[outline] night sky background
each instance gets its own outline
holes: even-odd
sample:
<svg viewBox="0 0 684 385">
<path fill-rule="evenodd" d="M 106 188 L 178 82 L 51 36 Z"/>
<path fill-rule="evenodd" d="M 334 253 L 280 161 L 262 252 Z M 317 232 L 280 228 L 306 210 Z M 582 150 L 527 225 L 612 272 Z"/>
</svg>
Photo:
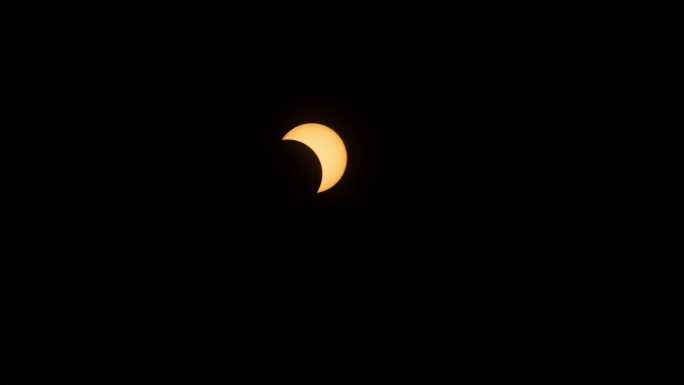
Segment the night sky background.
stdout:
<svg viewBox="0 0 684 385">
<path fill-rule="evenodd" d="M 79 211 L 61 206 L 78 225 L 79 248 L 102 256 L 90 270 L 93 282 L 115 277 L 136 292 L 134 303 L 143 311 L 148 305 L 190 308 L 212 322 L 225 322 L 235 314 L 247 314 L 242 322 L 261 326 L 274 338 L 284 335 L 268 325 L 269 317 L 297 318 L 302 313 L 316 313 L 315 320 L 298 326 L 304 330 L 328 327 L 333 319 L 356 325 L 336 338 L 355 338 L 353 329 L 377 332 L 389 344 L 402 344 L 393 337 L 393 320 L 420 316 L 441 323 L 456 313 L 463 335 L 493 347 L 513 324 L 500 321 L 515 305 L 538 261 L 528 256 L 543 244 L 535 241 L 546 220 L 536 214 L 552 188 L 537 181 L 554 170 L 537 166 L 536 142 L 545 135 L 536 128 L 550 121 L 546 87 L 537 72 L 540 62 L 532 60 L 514 36 L 468 23 L 468 28 L 452 21 L 448 23 L 428 23 L 430 30 L 381 26 L 360 38 L 344 33 L 320 41 L 313 27 L 259 41 L 242 38 L 249 33 L 215 23 L 189 32 L 144 34 L 122 45 L 120 37 L 97 37 L 85 60 L 74 65 L 79 83 L 64 82 L 76 95 L 70 104 L 80 128 L 70 136 L 78 150 L 71 155 L 77 171 L 71 171 L 80 189 L 66 188 Z M 321 123 L 334 129 L 344 140 L 348 153 L 347 171 L 335 187 L 317 195 L 321 169 L 314 153 L 302 143 L 280 140 L 291 128 L 304 123 Z M 66 176 L 56 186 L 69 186 Z"/>
<path fill-rule="evenodd" d="M 102 146 L 89 149 L 101 162 L 94 162 L 95 188 L 108 204 L 97 208 L 117 218 L 111 223 L 126 223 L 123 230 L 153 247 L 216 256 L 211 263 L 249 263 L 256 259 L 270 260 L 276 266 L 316 263 L 328 264 L 331 273 L 451 263 L 481 264 L 475 257 L 456 258 L 464 252 L 502 245 L 491 240 L 511 221 L 517 187 L 524 178 L 515 144 L 525 139 L 511 127 L 525 98 L 511 65 L 500 66 L 504 53 L 493 54 L 464 39 L 449 45 L 401 47 L 390 49 L 383 45 L 317 45 L 313 42 L 286 45 L 280 42 L 254 49 L 216 49 L 215 40 L 178 47 L 141 46 L 139 54 L 120 57 L 101 69 L 92 88 L 112 90 L 105 100 L 94 98 L 90 114 L 104 126 L 93 135 Z M 311 121 L 331 126 L 343 138 L 348 150 L 348 167 L 341 181 L 329 191 L 316 195 L 321 170 L 314 153 L 301 143 L 280 140 L 289 129 Z"/>
</svg>

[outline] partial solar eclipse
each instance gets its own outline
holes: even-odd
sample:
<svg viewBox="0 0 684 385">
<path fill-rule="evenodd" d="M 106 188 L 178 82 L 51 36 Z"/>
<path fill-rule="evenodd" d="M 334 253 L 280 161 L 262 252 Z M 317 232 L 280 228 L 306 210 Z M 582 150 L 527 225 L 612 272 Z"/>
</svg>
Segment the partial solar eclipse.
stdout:
<svg viewBox="0 0 684 385">
<path fill-rule="evenodd" d="M 347 162 L 347 153 L 344 143 L 338 134 L 329 127 L 315 123 L 306 123 L 298 126 L 290 130 L 281 140 L 294 140 L 302 143 L 311 148 L 318 158 L 321 165 L 322 174 L 321 183 L 317 193 L 325 191 L 333 187 L 342 177 L 345 171 Z"/>
</svg>

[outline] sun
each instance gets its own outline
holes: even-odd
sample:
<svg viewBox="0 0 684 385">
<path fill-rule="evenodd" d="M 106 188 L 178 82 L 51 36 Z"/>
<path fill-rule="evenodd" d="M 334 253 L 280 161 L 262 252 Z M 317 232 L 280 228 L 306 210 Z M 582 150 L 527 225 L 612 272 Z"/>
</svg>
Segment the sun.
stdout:
<svg viewBox="0 0 684 385">
<path fill-rule="evenodd" d="M 337 184 L 345 172 L 347 163 L 347 153 L 345 145 L 340 136 L 332 129 L 324 125 L 316 123 L 307 123 L 298 126 L 290 130 L 281 140 L 293 140 L 298 141 L 306 145 L 313 150 L 318 158 L 321 165 L 322 175 L 320 186 L 317 193 L 320 193 L 330 189 Z"/>
</svg>

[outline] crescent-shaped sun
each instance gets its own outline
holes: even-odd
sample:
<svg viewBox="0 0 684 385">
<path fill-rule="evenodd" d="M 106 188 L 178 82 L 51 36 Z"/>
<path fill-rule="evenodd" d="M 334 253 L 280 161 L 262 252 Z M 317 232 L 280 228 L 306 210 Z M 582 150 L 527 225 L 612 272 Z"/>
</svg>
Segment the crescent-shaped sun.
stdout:
<svg viewBox="0 0 684 385">
<path fill-rule="evenodd" d="M 317 193 L 325 191 L 333 187 L 342 177 L 345 171 L 347 162 L 347 153 L 344 143 L 338 134 L 330 128 L 321 124 L 313 123 L 306 123 L 298 126 L 290 130 L 282 139 L 299 141 L 312 149 L 318 158 L 321 165 L 322 174 L 321 183 Z"/>
</svg>

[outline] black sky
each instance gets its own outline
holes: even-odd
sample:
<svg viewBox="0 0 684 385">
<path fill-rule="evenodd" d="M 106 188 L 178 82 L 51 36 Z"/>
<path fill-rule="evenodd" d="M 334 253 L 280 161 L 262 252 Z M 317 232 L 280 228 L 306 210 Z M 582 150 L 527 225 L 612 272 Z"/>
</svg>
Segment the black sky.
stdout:
<svg viewBox="0 0 684 385">
<path fill-rule="evenodd" d="M 50 231 L 53 237 L 34 236 L 30 243 L 47 244 L 49 262 L 35 262 L 58 282 L 38 295 L 71 285 L 74 294 L 56 296 L 57 310 L 38 319 L 59 319 L 69 301 L 89 316 L 76 325 L 120 315 L 114 327 L 100 327 L 96 334 L 126 333 L 122 325 L 132 325 L 138 335 L 157 330 L 165 343 L 176 344 L 176 329 L 228 347 L 233 336 L 252 338 L 293 338 L 281 344 L 283 357 L 303 334 L 330 346 L 345 346 L 355 353 L 368 352 L 367 362 L 376 362 L 369 344 L 401 351 L 412 341 L 443 341 L 453 333 L 459 342 L 465 339 L 477 347 L 499 346 L 502 335 L 518 335 L 517 320 L 535 328 L 542 318 L 529 321 L 522 302 L 547 288 L 538 279 L 554 280 L 565 267 L 548 261 L 567 244 L 555 242 L 559 207 L 567 207 L 573 201 L 557 196 L 568 184 L 548 182 L 560 173 L 550 155 L 562 147 L 570 112 L 558 114 L 560 81 L 569 73 L 553 64 L 564 59 L 547 55 L 555 40 L 531 44 L 519 20 L 500 10 L 427 10 L 421 16 L 410 9 L 398 16 L 396 7 L 372 15 L 367 9 L 349 9 L 351 16 L 333 9 L 310 19 L 307 9 L 297 21 L 274 12 L 280 23 L 265 22 L 261 11 L 250 17 L 234 10 L 167 17 L 156 11 L 140 17 L 138 29 L 131 18 L 118 18 L 97 34 L 94 27 L 75 27 L 73 36 L 41 35 L 42 40 L 54 39 L 34 65 L 40 88 L 29 88 L 52 106 L 34 113 L 49 120 L 48 141 L 55 139 L 55 153 L 39 166 L 50 178 L 42 178 L 34 200 L 47 209 L 29 220 Z M 315 194 L 321 175 L 315 155 L 305 145 L 280 140 L 288 130 L 307 122 L 323 123 L 337 131 L 346 143 L 350 162 L 341 181 L 327 192 Z M 89 22 L 102 25 L 100 15 Z M 538 28 L 528 35 L 544 35 Z M 534 304 L 544 310 L 545 300 Z"/>
<path fill-rule="evenodd" d="M 105 99 L 91 99 L 89 115 L 103 123 L 95 135 L 101 146 L 90 149 L 95 153 L 116 154 L 99 166 L 104 167 L 104 191 L 120 198 L 110 200 L 112 212 L 145 219 L 131 224 L 154 223 L 163 234 L 194 234 L 213 244 L 222 242 L 222 234 L 227 234 L 226 244 L 287 239 L 290 235 L 344 245 L 353 250 L 366 241 L 386 253 L 402 244 L 424 244 L 423 237 L 438 237 L 447 243 L 487 236 L 478 227 L 494 225 L 486 219 L 506 210 L 520 178 L 512 167 L 522 154 L 515 154 L 515 144 L 520 142 L 521 109 L 527 96 L 513 65 L 504 63 L 508 56 L 499 50 L 493 53 L 464 37 L 452 41 L 440 40 L 389 45 L 372 39 L 365 45 L 317 44 L 313 41 L 292 40 L 290 45 L 277 41 L 262 47 L 216 49 L 216 40 L 137 51 L 94 71 L 94 89 L 111 91 Z M 280 141 L 283 135 L 294 126 L 309 122 L 323 123 L 335 129 L 345 141 L 350 156 L 347 171 L 338 185 L 323 194 L 315 194 L 321 173 L 314 153 L 300 143 Z M 301 235 L 311 230 L 313 237 Z"/>
<path fill-rule="evenodd" d="M 439 22 L 427 29 L 379 27 L 366 35 L 327 27 L 324 39 L 315 38 L 313 27 L 263 40 L 246 39 L 245 33 L 216 23 L 192 33 L 162 34 L 156 39 L 135 39 L 114 51 L 104 38 L 88 53 L 88 64 L 79 67 L 78 110 L 87 112 L 79 118 L 88 127 L 85 163 L 86 188 L 77 196 L 88 203 L 88 222 L 107 223 L 109 230 L 98 233 L 113 247 L 138 250 L 132 243 L 142 242 L 157 255 L 173 254 L 175 261 L 212 274 L 249 264 L 254 275 L 262 264 L 274 275 L 280 268 L 320 277 L 373 273 L 369 277 L 388 277 L 383 271 L 403 271 L 389 277 L 409 280 L 446 273 L 491 283 L 513 265 L 503 252 L 518 242 L 515 235 L 527 228 L 526 203 L 543 193 L 529 190 L 530 128 L 546 115 L 538 113 L 544 95 L 531 79 L 536 67 L 530 56 L 500 30 L 478 29 L 476 25 Z M 335 129 L 345 141 L 349 155 L 348 169 L 339 184 L 322 194 L 315 194 L 321 173 L 315 155 L 300 143 L 280 141 L 292 127 L 309 122 L 323 123 Z M 144 263 L 149 267 L 160 263 L 157 256 Z M 181 256 L 196 255 L 196 261 Z"/>
</svg>

